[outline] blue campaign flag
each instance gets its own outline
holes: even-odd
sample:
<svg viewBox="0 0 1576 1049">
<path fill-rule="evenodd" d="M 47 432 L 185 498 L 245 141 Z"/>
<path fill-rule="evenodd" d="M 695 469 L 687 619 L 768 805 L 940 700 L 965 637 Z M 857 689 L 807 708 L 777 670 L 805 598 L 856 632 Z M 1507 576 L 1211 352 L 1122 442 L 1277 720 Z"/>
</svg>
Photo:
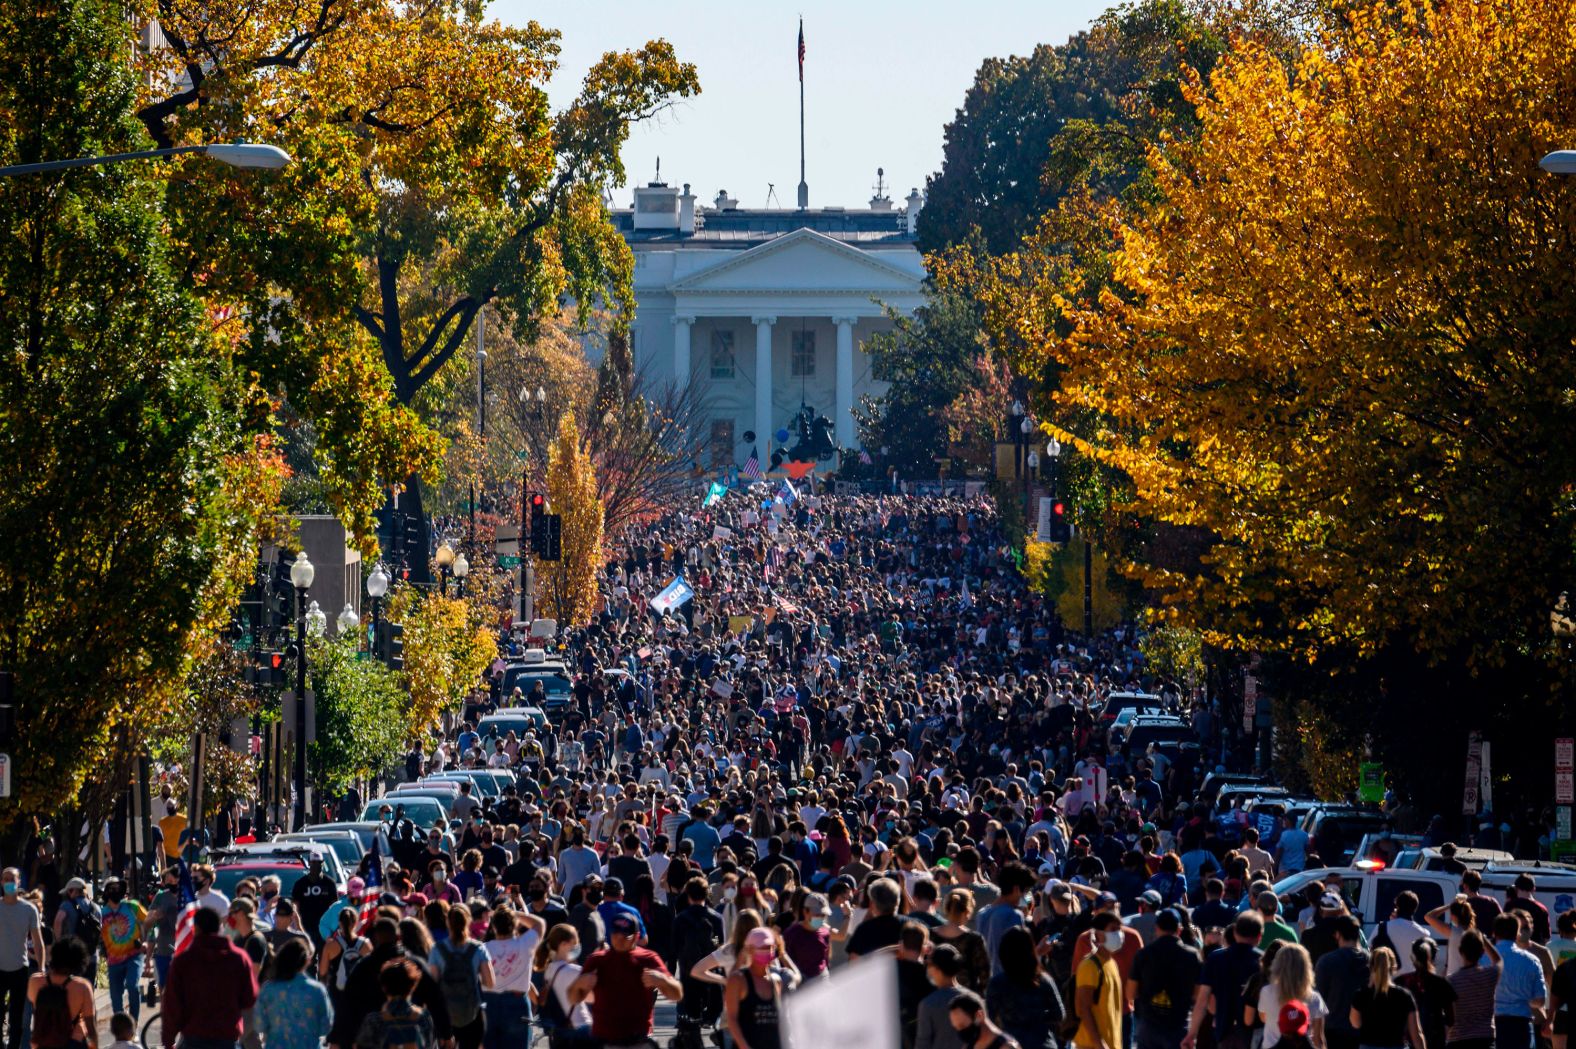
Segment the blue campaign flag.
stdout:
<svg viewBox="0 0 1576 1049">
<path fill-rule="evenodd" d="M 720 501 L 726 493 L 727 487 L 720 483 L 712 482 L 702 504 L 703 509 L 711 506 Z"/>
<path fill-rule="evenodd" d="M 692 598 L 694 593 L 692 587 L 680 577 L 675 577 L 664 589 L 650 601 L 650 608 L 661 616 L 679 607 Z"/>
</svg>

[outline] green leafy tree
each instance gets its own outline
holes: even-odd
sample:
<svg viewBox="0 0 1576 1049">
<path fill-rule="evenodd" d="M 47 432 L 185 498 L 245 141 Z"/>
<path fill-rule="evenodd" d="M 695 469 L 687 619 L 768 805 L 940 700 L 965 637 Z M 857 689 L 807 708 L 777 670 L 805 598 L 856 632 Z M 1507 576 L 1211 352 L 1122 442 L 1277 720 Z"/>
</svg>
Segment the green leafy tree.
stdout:
<svg viewBox="0 0 1576 1049">
<path fill-rule="evenodd" d="M 358 781 L 377 775 L 397 759 L 406 741 L 406 719 L 409 701 L 398 680 L 398 676 L 379 661 L 362 657 L 359 630 L 311 645 L 309 665 L 316 702 L 317 736 L 308 753 L 312 780 L 319 793 L 337 797 Z"/>
<path fill-rule="evenodd" d="M 866 448 L 885 449 L 884 458 L 909 476 L 934 472 L 933 459 L 946 454 L 948 435 L 943 413 L 975 379 L 975 359 L 980 351 L 981 314 L 978 308 L 967 296 L 955 291 L 934 290 L 912 317 L 892 314 L 893 329 L 873 337 L 865 344 L 875 379 L 889 384 L 883 394 L 863 397 L 855 412 Z"/>
<path fill-rule="evenodd" d="M 235 566 L 254 554 L 259 506 L 234 497 L 256 478 L 263 451 L 242 432 L 240 420 L 251 407 L 194 300 L 173 277 L 160 212 L 160 170 L 145 163 L 0 179 L 0 540 L 11 553 L 0 561 L 0 662 L 16 676 L 15 794 L 0 810 L 11 817 L 50 813 L 74 801 L 88 774 L 123 775 L 140 740 L 180 699 L 196 637 L 222 620 L 235 595 Z M 23 162 L 138 150 L 150 145 L 133 112 L 136 86 L 127 67 L 122 6 L 100 0 L 63 0 L 49 5 L 0 4 L 0 163 Z"/>
</svg>

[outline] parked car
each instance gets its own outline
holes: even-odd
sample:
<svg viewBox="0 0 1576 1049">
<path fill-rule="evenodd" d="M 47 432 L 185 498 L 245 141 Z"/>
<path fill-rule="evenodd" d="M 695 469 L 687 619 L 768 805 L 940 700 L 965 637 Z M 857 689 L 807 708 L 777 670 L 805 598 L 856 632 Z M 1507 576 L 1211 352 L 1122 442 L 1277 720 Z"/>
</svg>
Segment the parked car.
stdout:
<svg viewBox="0 0 1576 1049">
<path fill-rule="evenodd" d="M 1325 803 L 1312 808 L 1303 819 L 1302 829 L 1308 833 L 1313 842 L 1313 848 L 1324 862 L 1333 866 L 1348 866 L 1352 861 L 1358 845 L 1366 834 L 1378 832 L 1387 832 L 1390 828 L 1390 818 L 1378 808 L 1345 804 Z"/>
<path fill-rule="evenodd" d="M 447 828 L 449 817 L 448 805 L 434 796 L 413 794 L 400 795 L 392 794 L 381 798 L 371 799 L 364 805 L 361 820 L 379 822 L 379 812 L 385 806 L 390 806 L 397 815 L 401 813 L 422 828 L 442 827 Z"/>
<path fill-rule="evenodd" d="M 1124 754 L 1143 753 L 1152 743 L 1198 743 L 1197 736 L 1189 723 L 1176 715 L 1141 713 L 1131 719 L 1123 736 L 1120 749 Z"/>
<path fill-rule="evenodd" d="M 1212 804 L 1221 789 L 1228 784 L 1271 785 L 1271 780 L 1266 775 L 1251 773 L 1212 772 L 1204 779 L 1199 792 L 1200 800 Z"/>
<path fill-rule="evenodd" d="M 533 706 L 505 707 L 485 716 L 478 722 L 477 731 L 486 746 L 490 748 L 492 740 L 505 738 L 511 730 L 518 739 L 522 739 L 527 731 L 535 731 L 540 740 L 546 735 L 549 725 L 547 714 L 541 708 Z"/>
<path fill-rule="evenodd" d="M 271 873 L 281 877 L 281 895 L 288 896 L 296 880 L 305 874 L 312 859 L 322 859 L 323 873 L 334 882 L 340 895 L 345 895 L 348 875 L 333 849 L 327 845 L 310 842 L 279 842 L 271 841 L 232 846 L 212 852 L 215 875 L 215 888 L 233 898 L 233 888 L 247 876 L 261 877 Z M 263 867 L 271 868 L 260 874 Z"/>
<path fill-rule="evenodd" d="M 384 858 L 391 855 L 390 844 L 387 834 L 387 824 L 373 819 L 356 822 L 336 822 L 309 825 L 299 833 L 335 832 L 346 831 L 356 835 L 364 853 L 371 851 L 375 842 Z"/>
<path fill-rule="evenodd" d="M 365 851 L 362 845 L 360 835 L 351 830 L 329 830 L 310 826 L 302 830 L 279 834 L 272 839 L 272 843 L 310 843 L 322 845 L 332 850 L 343 868 L 351 871 L 357 867 Z"/>
</svg>

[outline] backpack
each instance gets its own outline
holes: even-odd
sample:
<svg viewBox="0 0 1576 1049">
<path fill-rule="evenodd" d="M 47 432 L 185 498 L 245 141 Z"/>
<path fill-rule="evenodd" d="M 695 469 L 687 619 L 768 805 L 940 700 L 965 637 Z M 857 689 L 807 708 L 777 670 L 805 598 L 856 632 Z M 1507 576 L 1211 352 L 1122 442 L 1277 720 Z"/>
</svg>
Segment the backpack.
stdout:
<svg viewBox="0 0 1576 1049">
<path fill-rule="evenodd" d="M 557 980 L 564 974 L 564 966 L 560 963 L 549 973 L 544 974 L 538 1017 L 543 1028 L 548 1031 L 570 1027 L 570 1021 L 562 1006 L 555 989 Z"/>
<path fill-rule="evenodd" d="M 331 969 L 331 984 L 337 990 L 344 991 L 350 974 L 360 959 L 360 955 L 351 953 L 362 941 L 359 937 L 354 941 L 347 942 L 341 932 L 337 931 L 331 937 L 342 946 L 341 952 L 335 959 Z"/>
<path fill-rule="evenodd" d="M 440 987 L 454 1027 L 464 1027 L 474 1022 L 481 1014 L 481 993 L 473 962 L 476 952 L 482 948 L 476 943 L 467 943 L 464 953 L 456 953 L 452 945 L 447 942 L 437 945 L 444 958 Z"/>
<path fill-rule="evenodd" d="M 1077 966 L 1074 967 L 1061 991 L 1061 998 L 1065 1005 L 1059 1027 L 1060 1040 L 1064 1044 L 1071 1044 L 1081 1024 L 1076 1004 L 1077 998 Z M 1096 960 L 1098 979 L 1094 992 L 1094 1001 L 1098 1002 L 1104 981 L 1104 967 Z M 1093 955 L 1091 951 L 1091 955 L 1080 961 L 1079 965 Z"/>
<path fill-rule="evenodd" d="M 675 941 L 674 946 L 679 968 L 687 973 L 695 964 L 715 951 L 721 942 L 711 921 L 703 914 L 686 916 L 681 911 L 680 920 L 674 920 Z"/>
<path fill-rule="evenodd" d="M 100 916 L 91 903 L 84 907 L 82 901 L 78 900 L 74 904 L 74 909 L 77 916 L 74 935 L 83 942 L 87 949 L 90 957 L 100 949 L 102 925 Z"/>
<path fill-rule="evenodd" d="M 72 1039 L 74 1024 L 66 985 L 56 984 L 46 976 L 46 982 L 38 991 L 33 1007 L 33 1045 L 47 1049 L 67 1046 Z"/>
</svg>

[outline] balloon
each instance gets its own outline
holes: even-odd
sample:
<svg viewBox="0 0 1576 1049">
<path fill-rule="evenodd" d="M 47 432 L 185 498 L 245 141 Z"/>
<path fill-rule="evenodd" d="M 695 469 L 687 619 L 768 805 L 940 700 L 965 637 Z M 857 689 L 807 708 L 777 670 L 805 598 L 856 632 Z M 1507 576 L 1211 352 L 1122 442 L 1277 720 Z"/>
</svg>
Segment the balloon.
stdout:
<svg viewBox="0 0 1576 1049">
<path fill-rule="evenodd" d="M 778 442 L 783 443 L 787 441 L 790 435 L 788 430 L 785 428 L 780 428 L 775 432 L 775 437 Z"/>
</svg>

